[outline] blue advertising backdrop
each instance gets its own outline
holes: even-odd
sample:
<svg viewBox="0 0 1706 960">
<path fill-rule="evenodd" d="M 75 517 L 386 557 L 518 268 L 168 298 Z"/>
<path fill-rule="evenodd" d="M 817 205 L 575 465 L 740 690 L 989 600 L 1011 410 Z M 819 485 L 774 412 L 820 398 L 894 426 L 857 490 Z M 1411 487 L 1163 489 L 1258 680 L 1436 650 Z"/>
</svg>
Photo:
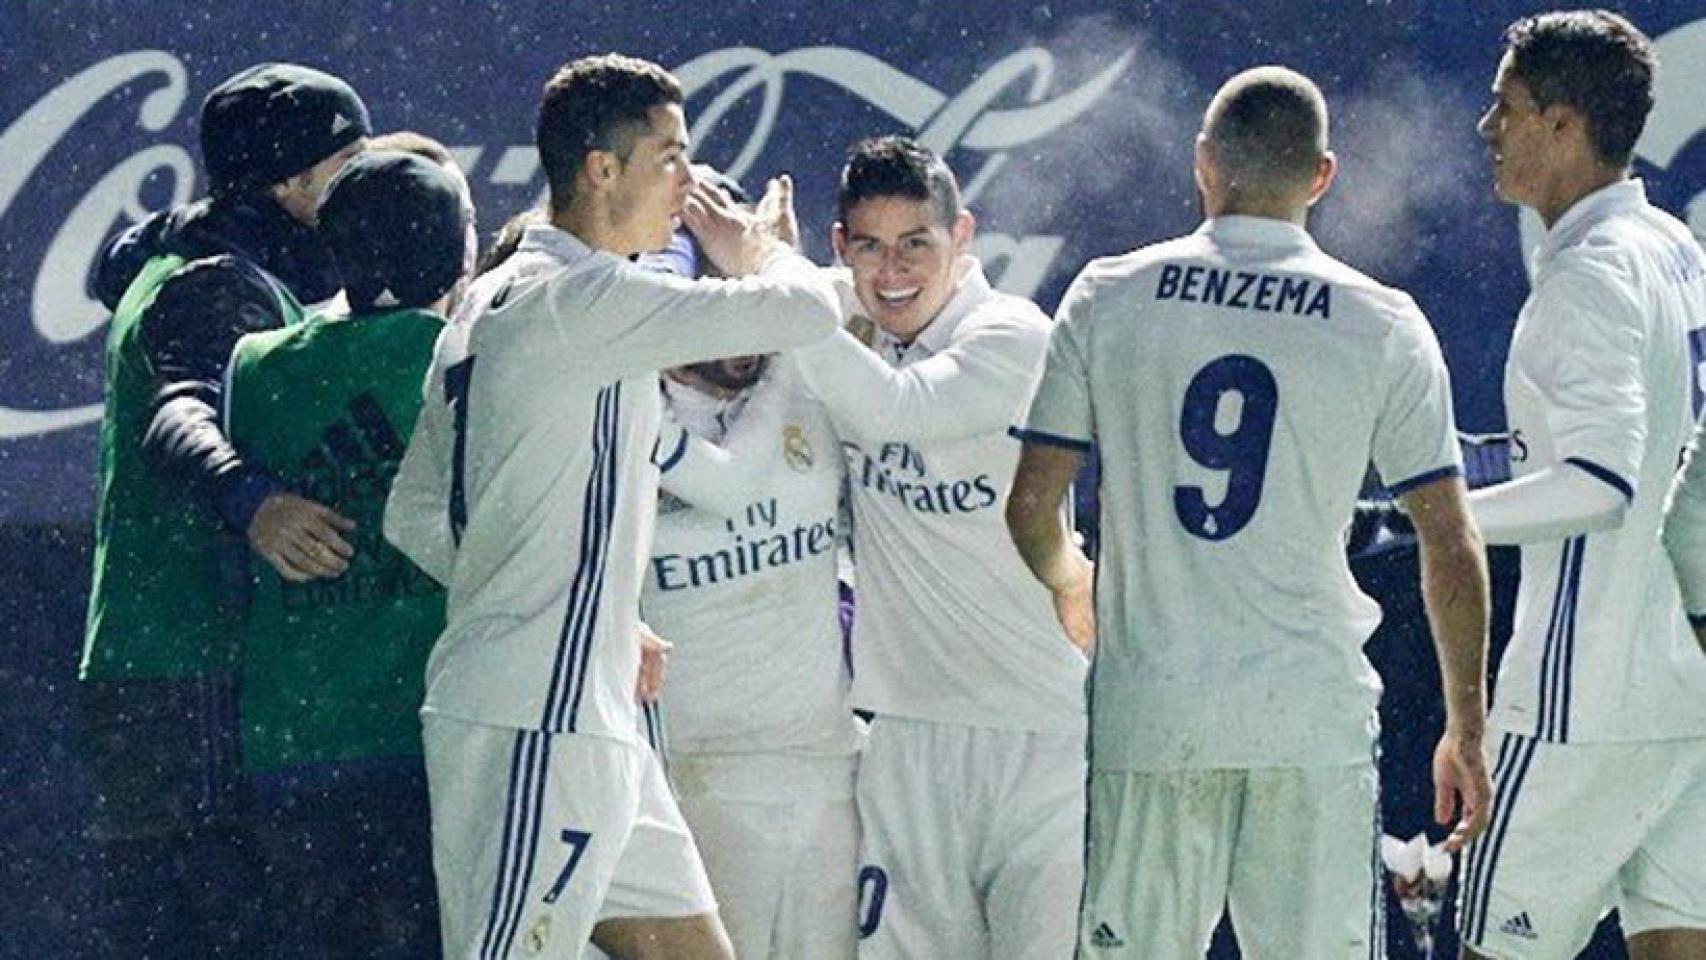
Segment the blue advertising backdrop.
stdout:
<svg viewBox="0 0 1706 960">
<path fill-rule="evenodd" d="M 370 2 L 214 5 L 167 0 L 62 4 L 22 0 L 0 6 L 0 324 L 0 608 L 7 636 L 0 658 L 0 763 L 7 799 L 0 810 L 0 867 L 5 889 L 37 892 L 0 901 L 0 955 L 76 956 L 80 890 L 87 888 L 74 839 L 84 788 L 65 720 L 86 585 L 106 314 L 86 290 L 92 258 L 104 239 L 153 210 L 199 195 L 195 116 L 209 88 L 256 60 L 297 60 L 346 76 L 368 101 L 377 130 L 417 129 L 453 145 L 471 177 L 484 231 L 538 199 L 545 185 L 530 143 L 536 91 L 555 66 L 578 54 L 617 48 L 667 64 L 684 80 L 696 154 L 754 185 L 775 172 L 793 173 L 809 252 L 825 260 L 835 177 L 844 149 L 861 135 L 911 132 L 944 154 L 959 173 L 979 223 L 979 247 L 999 285 L 1051 308 L 1083 261 L 1191 230 L 1199 215 L 1188 165 L 1200 114 L 1215 86 L 1237 68 L 1278 61 L 1315 76 L 1329 97 L 1342 175 L 1311 224 L 1327 250 L 1414 294 L 1437 328 L 1452 372 L 1461 426 L 1486 431 L 1501 426 L 1500 374 L 1511 325 L 1526 290 L 1523 255 L 1539 228 L 1492 198 L 1486 153 L 1475 134 L 1507 21 L 1536 9 L 1532 3 L 1305 3 L 1300 0 L 1004 4 L 869 0 L 863 3 Z M 1654 200 L 1706 230 L 1706 0 L 1654 0 L 1623 7 L 1657 42 L 1663 64 L 1657 105 L 1635 163 Z M 1408 559 L 1367 563 L 1358 572 L 1388 606 L 1390 625 L 1370 647 L 1391 688 L 1384 712 L 1387 817 L 1406 835 L 1425 823 L 1425 760 L 1438 709 L 1426 693 L 1432 671 Z M 1501 562 L 1501 598 L 1509 601 L 1508 563 Z"/>
</svg>

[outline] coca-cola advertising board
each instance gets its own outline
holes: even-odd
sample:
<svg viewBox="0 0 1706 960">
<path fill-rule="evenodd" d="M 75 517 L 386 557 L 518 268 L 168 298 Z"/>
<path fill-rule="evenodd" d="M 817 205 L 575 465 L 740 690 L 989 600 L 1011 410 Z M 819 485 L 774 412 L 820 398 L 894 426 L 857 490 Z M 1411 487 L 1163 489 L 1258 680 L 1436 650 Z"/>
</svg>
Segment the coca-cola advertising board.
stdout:
<svg viewBox="0 0 1706 960">
<path fill-rule="evenodd" d="M 106 312 L 87 292 L 92 261 L 105 239 L 154 210 L 198 197 L 204 182 L 195 145 L 200 101 L 216 82 L 254 61 L 299 61 L 346 76 L 366 98 L 378 130 L 416 129 L 451 144 L 471 178 L 485 232 L 540 197 L 545 186 L 530 137 L 540 84 L 565 59 L 613 48 L 660 61 L 683 80 L 696 154 L 752 185 L 781 170 L 794 174 L 809 252 L 827 260 L 835 178 L 846 146 L 865 134 L 909 133 L 946 155 L 980 224 L 977 245 L 998 285 L 1052 307 L 1084 260 L 1189 231 L 1199 216 L 1190 171 L 1192 141 L 1211 91 L 1233 71 L 1263 62 L 1287 63 L 1318 79 L 1334 111 L 1333 141 L 1344 170 L 1312 223 L 1325 249 L 1414 294 L 1442 336 L 1464 426 L 1489 430 L 1501 425 L 1500 370 L 1511 324 L 1526 289 L 1522 253 L 1540 229 L 1493 199 L 1486 152 L 1473 127 L 1487 100 L 1504 25 L 1532 5 L 1395 3 L 863 4 L 598 4 L 312 3 L 263 7 L 105 1 L 82 4 L 12 3 L 0 11 L 8 55 L 0 60 L 0 522 L 86 522 L 92 514 Z M 1662 61 L 1657 107 L 1636 152 L 1652 198 L 1706 233 L 1706 2 L 1651 2 L 1626 9 L 1656 40 Z"/>
</svg>

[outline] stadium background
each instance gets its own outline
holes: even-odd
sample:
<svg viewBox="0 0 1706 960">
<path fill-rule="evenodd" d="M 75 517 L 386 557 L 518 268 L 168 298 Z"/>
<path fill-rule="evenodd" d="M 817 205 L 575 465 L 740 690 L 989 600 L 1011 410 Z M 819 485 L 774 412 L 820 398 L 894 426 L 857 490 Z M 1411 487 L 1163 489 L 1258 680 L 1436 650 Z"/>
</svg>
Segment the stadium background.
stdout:
<svg viewBox="0 0 1706 960">
<path fill-rule="evenodd" d="M 0 291 L 0 892 L 0 957 L 78 957 L 89 879 L 77 837 L 88 794 L 68 725 L 87 584 L 105 314 L 85 292 L 90 262 L 102 239 L 149 211 L 199 194 L 194 121 L 201 99 L 215 82 L 253 61 L 288 58 L 346 76 L 367 99 L 377 130 L 416 128 L 459 148 L 487 232 L 540 195 L 544 185 L 529 143 L 537 88 L 558 63 L 582 53 L 618 48 L 676 68 L 686 84 L 698 155 L 756 184 L 775 171 L 793 172 L 809 252 L 823 260 L 839 159 L 853 138 L 879 132 L 914 132 L 946 155 L 967 188 L 993 278 L 1050 309 L 1084 260 L 1189 231 L 1199 217 L 1189 170 L 1191 138 L 1214 86 L 1237 68 L 1278 61 L 1315 76 L 1331 101 L 1342 176 L 1312 221 L 1324 248 L 1413 293 L 1440 332 L 1464 429 L 1501 427 L 1500 372 L 1512 322 L 1526 290 L 1521 238 L 1536 228 L 1492 198 L 1485 152 L 1474 134 L 1508 20 L 1539 8 L 1507 0 L 1469 4 L 1220 0 L 1210 3 L 762 3 L 597 3 L 311 2 L 269 6 L 103 0 L 70 5 L 21 0 L 0 12 Z M 1428 822 L 1427 758 L 1441 718 L 1411 558 L 1390 555 L 1359 563 L 1356 572 L 1389 612 L 1369 651 L 1387 681 L 1382 760 L 1386 829 L 1407 837 Z M 1658 105 L 1636 154 L 1653 199 L 1706 231 L 1706 0 L 1653 0 L 1623 7 L 1657 41 L 1663 62 Z M 1498 638 L 1508 626 L 1514 558 L 1497 552 Z M 1607 928 L 1586 957 L 1623 956 Z M 1394 912 L 1392 956 L 1413 956 Z"/>
</svg>

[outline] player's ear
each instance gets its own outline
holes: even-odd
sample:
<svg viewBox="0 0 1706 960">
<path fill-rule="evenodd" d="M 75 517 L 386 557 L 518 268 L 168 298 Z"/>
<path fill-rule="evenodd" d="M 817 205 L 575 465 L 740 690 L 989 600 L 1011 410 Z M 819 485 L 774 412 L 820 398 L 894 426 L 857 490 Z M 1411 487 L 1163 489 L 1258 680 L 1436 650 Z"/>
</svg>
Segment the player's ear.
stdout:
<svg viewBox="0 0 1706 960">
<path fill-rule="evenodd" d="M 607 189 L 620 173 L 621 165 L 618 157 L 613 151 L 601 150 L 592 150 L 587 153 L 582 165 L 580 175 L 586 178 L 586 184 L 594 190 Z"/>
<path fill-rule="evenodd" d="M 975 218 L 970 211 L 962 209 L 955 218 L 951 226 L 950 231 L 956 253 L 964 254 L 969 248 L 975 232 L 976 223 Z"/>
<path fill-rule="evenodd" d="M 1195 140 L 1193 156 L 1193 175 L 1199 191 L 1206 196 L 1212 193 L 1217 180 L 1214 164 L 1213 148 L 1205 134 L 1199 133 Z"/>
<path fill-rule="evenodd" d="M 837 221 L 831 227 L 831 238 L 832 248 L 838 260 L 846 263 L 846 230 L 843 222 Z"/>
<path fill-rule="evenodd" d="M 1327 192 L 1336 176 L 1338 166 L 1336 156 L 1332 150 L 1326 150 L 1317 162 L 1316 170 L 1310 184 L 1308 199 L 1308 203 L 1311 207 Z"/>
</svg>

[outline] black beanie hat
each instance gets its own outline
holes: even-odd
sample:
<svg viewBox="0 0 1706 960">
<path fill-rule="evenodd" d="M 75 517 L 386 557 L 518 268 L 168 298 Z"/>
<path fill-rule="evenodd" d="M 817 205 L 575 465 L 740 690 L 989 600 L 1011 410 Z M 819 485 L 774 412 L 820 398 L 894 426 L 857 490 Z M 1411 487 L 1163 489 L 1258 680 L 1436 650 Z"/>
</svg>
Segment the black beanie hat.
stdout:
<svg viewBox="0 0 1706 960">
<path fill-rule="evenodd" d="M 346 164 L 329 185 L 318 212 L 318 231 L 335 256 L 352 314 L 429 305 L 453 287 L 464 272 L 468 227 L 461 188 L 453 175 L 438 164 L 417 155 L 393 151 L 366 151 Z"/>
<path fill-rule="evenodd" d="M 341 79 L 314 69 L 292 64 L 269 63 L 252 66 L 221 83 L 208 96 L 201 111 L 200 134 L 203 159 L 210 178 L 210 193 L 226 193 L 278 183 L 302 172 L 371 132 L 368 110 L 352 88 Z"/>
</svg>

